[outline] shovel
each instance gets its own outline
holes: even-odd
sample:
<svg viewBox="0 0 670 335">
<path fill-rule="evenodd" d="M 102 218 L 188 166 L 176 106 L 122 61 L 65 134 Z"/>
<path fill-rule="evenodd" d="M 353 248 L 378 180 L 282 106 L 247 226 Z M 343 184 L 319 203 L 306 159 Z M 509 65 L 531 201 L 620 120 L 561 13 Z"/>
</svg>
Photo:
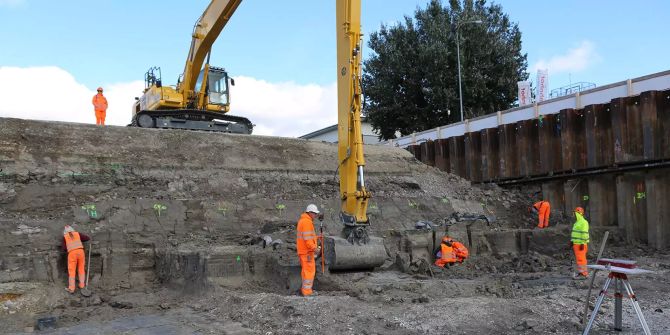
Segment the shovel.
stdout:
<svg viewBox="0 0 670 335">
<path fill-rule="evenodd" d="M 92 243 L 90 241 L 89 243 L 87 265 L 86 277 L 85 286 L 84 288 L 80 289 L 80 294 L 85 297 L 90 297 L 92 294 L 90 290 L 88 289 L 88 285 L 90 269 L 91 251 L 92 247 Z"/>
</svg>

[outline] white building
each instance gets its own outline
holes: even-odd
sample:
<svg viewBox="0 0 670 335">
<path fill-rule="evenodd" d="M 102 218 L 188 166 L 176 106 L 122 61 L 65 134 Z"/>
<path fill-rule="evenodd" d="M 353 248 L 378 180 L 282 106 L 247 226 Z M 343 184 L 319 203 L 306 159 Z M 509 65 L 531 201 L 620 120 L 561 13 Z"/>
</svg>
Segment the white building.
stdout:
<svg viewBox="0 0 670 335">
<path fill-rule="evenodd" d="M 338 136 L 337 129 L 338 125 L 337 124 L 313 132 L 305 135 L 300 136 L 299 138 L 304 139 L 336 143 L 338 142 Z M 380 143 L 378 136 L 373 132 L 371 124 L 369 122 L 362 120 L 361 123 L 361 132 L 362 130 L 364 144 L 376 144 Z"/>
</svg>

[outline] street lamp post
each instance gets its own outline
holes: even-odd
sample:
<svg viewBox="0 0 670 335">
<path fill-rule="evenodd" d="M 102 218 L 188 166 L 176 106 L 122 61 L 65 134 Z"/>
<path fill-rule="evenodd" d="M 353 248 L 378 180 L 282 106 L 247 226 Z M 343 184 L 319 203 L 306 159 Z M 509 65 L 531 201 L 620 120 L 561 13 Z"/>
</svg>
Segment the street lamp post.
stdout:
<svg viewBox="0 0 670 335">
<path fill-rule="evenodd" d="M 473 20 L 460 22 L 456 25 L 456 36 L 457 54 L 458 74 L 459 96 L 460 110 L 461 118 L 461 122 L 465 121 L 464 120 L 463 99 L 462 94 L 461 73 L 460 56 L 459 39 L 460 41 L 459 32 L 460 26 L 463 24 L 472 23 L 476 24 L 480 24 L 483 22 L 480 20 Z"/>
</svg>

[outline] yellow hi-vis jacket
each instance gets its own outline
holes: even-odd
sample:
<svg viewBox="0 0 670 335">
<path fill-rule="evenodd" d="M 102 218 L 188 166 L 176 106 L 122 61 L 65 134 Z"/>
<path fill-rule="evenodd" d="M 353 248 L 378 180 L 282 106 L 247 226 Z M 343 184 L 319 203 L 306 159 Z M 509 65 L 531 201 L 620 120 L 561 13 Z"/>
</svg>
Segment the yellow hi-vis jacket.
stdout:
<svg viewBox="0 0 670 335">
<path fill-rule="evenodd" d="M 572 243 L 577 244 L 589 244 L 589 224 L 587 220 L 579 213 L 575 212 L 576 220 L 573 226 L 571 235 L 571 239 Z"/>
</svg>

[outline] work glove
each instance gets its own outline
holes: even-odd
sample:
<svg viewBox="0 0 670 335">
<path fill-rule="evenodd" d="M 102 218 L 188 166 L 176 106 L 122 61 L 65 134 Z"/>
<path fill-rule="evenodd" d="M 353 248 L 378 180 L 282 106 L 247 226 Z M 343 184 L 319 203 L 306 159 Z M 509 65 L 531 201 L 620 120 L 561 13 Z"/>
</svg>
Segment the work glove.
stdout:
<svg viewBox="0 0 670 335">
<path fill-rule="evenodd" d="M 583 244 L 581 244 L 579 248 L 580 251 L 583 251 L 585 249 L 585 245 Z"/>
</svg>

